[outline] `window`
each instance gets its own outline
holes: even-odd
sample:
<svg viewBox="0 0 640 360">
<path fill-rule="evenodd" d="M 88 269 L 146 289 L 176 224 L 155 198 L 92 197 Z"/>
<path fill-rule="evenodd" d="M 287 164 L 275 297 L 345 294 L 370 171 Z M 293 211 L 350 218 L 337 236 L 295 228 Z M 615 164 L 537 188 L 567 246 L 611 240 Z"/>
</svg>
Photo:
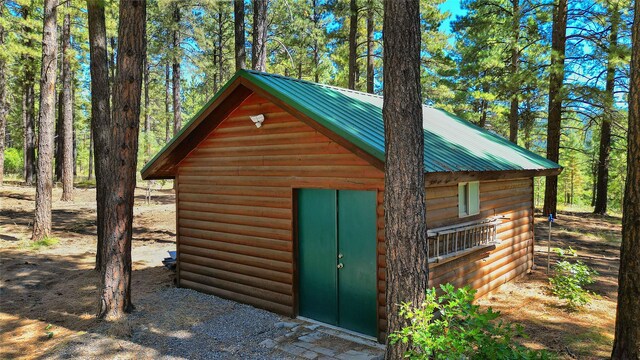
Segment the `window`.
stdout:
<svg viewBox="0 0 640 360">
<path fill-rule="evenodd" d="M 458 188 L 459 213 L 459 217 L 465 217 L 479 214 L 479 181 L 459 183 Z"/>
</svg>

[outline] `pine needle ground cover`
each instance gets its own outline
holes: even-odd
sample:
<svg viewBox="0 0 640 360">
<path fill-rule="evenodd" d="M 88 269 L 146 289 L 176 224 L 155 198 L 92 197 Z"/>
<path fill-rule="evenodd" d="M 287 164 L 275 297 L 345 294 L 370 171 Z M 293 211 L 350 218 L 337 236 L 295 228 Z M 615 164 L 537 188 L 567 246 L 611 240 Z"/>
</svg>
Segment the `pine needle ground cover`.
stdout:
<svg viewBox="0 0 640 360">
<path fill-rule="evenodd" d="M 75 202 L 64 204 L 58 201 L 62 190 L 54 189 L 53 235 L 60 242 L 35 250 L 23 245 L 22 240 L 29 237 L 33 211 L 34 189 L 16 186 L 5 186 L 0 191 L 0 285 L 3 294 L 0 304 L 0 358 L 38 358 L 50 354 L 82 334 L 94 332 L 98 324 L 95 319 L 95 303 L 98 277 L 93 268 L 95 253 L 95 191 L 90 188 L 77 188 Z M 587 289 L 597 295 L 580 311 L 568 311 L 564 302 L 551 293 L 546 268 L 546 244 L 548 224 L 542 216 L 536 217 L 536 236 L 535 259 L 537 267 L 532 274 L 502 286 L 496 293 L 485 296 L 476 303 L 484 308 L 489 306 L 502 313 L 501 320 L 523 325 L 528 338 L 518 339 L 522 344 L 531 349 L 547 349 L 557 354 L 560 359 L 596 359 L 608 357 L 612 347 L 617 288 L 617 275 L 619 259 L 620 219 L 612 217 L 595 217 L 586 213 L 561 213 L 552 230 L 554 247 L 575 249 L 579 259 L 597 271 L 599 275 Z M 154 191 L 150 205 L 145 203 L 145 188 L 138 188 L 135 207 L 133 254 L 134 267 L 133 282 L 134 304 L 143 301 L 159 290 L 173 286 L 172 275 L 159 264 L 166 255 L 166 249 L 175 249 L 175 202 L 170 190 Z M 104 357 L 114 356 L 119 348 L 114 347 Z M 552 255 L 552 266 L 560 259 Z"/>
</svg>

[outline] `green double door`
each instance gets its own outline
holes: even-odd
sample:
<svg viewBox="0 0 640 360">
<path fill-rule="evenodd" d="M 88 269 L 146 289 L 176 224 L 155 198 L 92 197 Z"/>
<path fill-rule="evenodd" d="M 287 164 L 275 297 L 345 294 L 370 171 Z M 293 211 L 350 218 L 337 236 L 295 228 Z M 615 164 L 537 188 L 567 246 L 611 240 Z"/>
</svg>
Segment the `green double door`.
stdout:
<svg viewBox="0 0 640 360">
<path fill-rule="evenodd" d="M 305 317 L 372 336 L 377 336 L 376 287 L 376 191 L 331 190 L 319 189 L 300 189 L 298 193 L 298 263 L 299 315 Z"/>
</svg>

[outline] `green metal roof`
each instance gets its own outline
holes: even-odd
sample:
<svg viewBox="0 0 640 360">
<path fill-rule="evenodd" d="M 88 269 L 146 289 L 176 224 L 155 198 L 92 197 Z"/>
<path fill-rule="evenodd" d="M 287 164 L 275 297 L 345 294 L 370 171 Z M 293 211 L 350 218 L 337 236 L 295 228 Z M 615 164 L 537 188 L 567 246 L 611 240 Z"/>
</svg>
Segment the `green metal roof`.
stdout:
<svg viewBox="0 0 640 360">
<path fill-rule="evenodd" d="M 540 170 L 561 168 L 558 164 L 516 145 L 501 137 L 442 110 L 423 105 L 424 159 L 425 172 L 491 171 L 512 170 Z M 284 101 L 377 158 L 384 160 L 384 127 L 382 115 L 383 98 L 376 95 L 269 74 L 245 70 L 241 75 Z"/>
<path fill-rule="evenodd" d="M 225 88 L 241 77 L 288 104 L 317 122 L 378 159 L 384 161 L 384 127 L 382 115 L 383 98 L 376 95 L 270 74 L 249 70 L 239 70 L 202 110 L 199 114 L 209 107 Z M 424 153 L 424 164 L 426 173 L 447 172 L 473 172 L 519 170 L 536 170 L 559 169 L 559 165 L 543 157 L 518 146 L 501 137 L 442 110 L 423 105 Z M 141 171 L 146 172 L 153 164 L 177 139 L 183 132 L 193 130 L 189 128 L 199 115 L 195 116 Z"/>
</svg>

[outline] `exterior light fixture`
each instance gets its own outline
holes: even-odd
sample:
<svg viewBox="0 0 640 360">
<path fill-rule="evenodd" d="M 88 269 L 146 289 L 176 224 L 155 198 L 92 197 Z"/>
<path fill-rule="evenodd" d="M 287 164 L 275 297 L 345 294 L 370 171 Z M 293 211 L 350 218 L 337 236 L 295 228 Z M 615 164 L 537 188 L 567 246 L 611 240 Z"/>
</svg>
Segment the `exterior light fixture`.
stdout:
<svg viewBox="0 0 640 360">
<path fill-rule="evenodd" d="M 250 118 L 253 122 L 257 128 L 260 128 L 265 119 L 264 115 L 262 114 L 258 114 L 260 115 L 250 116 Z"/>
</svg>

